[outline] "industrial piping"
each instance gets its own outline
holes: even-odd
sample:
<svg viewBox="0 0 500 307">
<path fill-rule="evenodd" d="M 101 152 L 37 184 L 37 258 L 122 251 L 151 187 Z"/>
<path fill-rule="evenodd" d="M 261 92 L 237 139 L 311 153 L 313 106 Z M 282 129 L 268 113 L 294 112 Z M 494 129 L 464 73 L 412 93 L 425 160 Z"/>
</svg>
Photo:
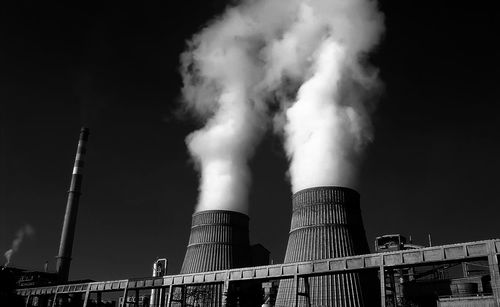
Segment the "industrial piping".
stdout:
<svg viewBox="0 0 500 307">
<path fill-rule="evenodd" d="M 86 149 L 86 144 L 88 140 L 89 132 L 89 128 L 82 127 L 81 130 L 73 169 L 70 188 L 68 192 L 68 196 L 66 209 L 60 243 L 59 252 L 56 258 L 56 268 L 59 281 L 64 282 L 68 281 L 70 266 L 75 230 L 79 201 L 81 193 L 81 187 L 83 174 L 84 160 Z"/>
</svg>

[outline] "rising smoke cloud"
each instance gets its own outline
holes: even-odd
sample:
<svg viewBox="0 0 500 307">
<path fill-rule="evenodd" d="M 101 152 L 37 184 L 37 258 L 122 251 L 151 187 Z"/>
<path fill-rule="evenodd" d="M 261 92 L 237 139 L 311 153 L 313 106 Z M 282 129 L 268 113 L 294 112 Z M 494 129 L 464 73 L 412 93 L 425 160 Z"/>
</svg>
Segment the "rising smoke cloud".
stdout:
<svg viewBox="0 0 500 307">
<path fill-rule="evenodd" d="M 273 115 L 276 130 L 284 134 L 286 152 L 290 160 L 290 176 L 294 192 L 304 188 L 322 185 L 334 185 L 351 186 L 354 181 L 356 165 L 365 144 L 371 139 L 370 108 L 365 101 L 367 94 L 378 84 L 375 70 L 366 65 L 366 55 L 376 45 L 383 30 L 383 18 L 377 9 L 376 2 L 367 0 L 249 0 L 240 2 L 212 22 L 188 43 L 188 49 L 182 56 L 183 94 L 186 107 L 205 121 L 205 126 L 189 135 L 186 140 L 190 152 L 197 164 L 201 177 L 199 202 L 196 210 L 223 209 L 246 212 L 248 189 L 251 179 L 247 163 Z M 270 114 L 270 104 L 280 104 L 279 114 Z"/>
<path fill-rule="evenodd" d="M 351 187 L 355 184 L 356 168 L 365 146 L 372 138 L 370 115 L 371 107 L 366 99 L 379 83 L 375 70 L 364 64 L 367 53 L 376 45 L 383 30 L 383 16 L 378 12 L 375 1 L 351 0 L 319 1 L 301 1 L 298 5 L 298 21 L 277 41 L 271 47 L 272 58 L 269 77 L 273 75 L 278 88 L 282 88 L 280 81 L 286 78 L 300 84 L 295 100 L 286 104 L 280 125 L 285 137 L 285 148 L 290 161 L 289 171 L 293 192 L 310 187 L 333 185 Z"/>
<path fill-rule="evenodd" d="M 9 265 L 11 261 L 13 255 L 18 251 L 21 244 L 22 243 L 25 236 L 31 236 L 34 234 L 34 230 L 32 226 L 28 224 L 26 224 L 17 231 L 15 239 L 13 240 L 11 248 L 4 253 L 4 254 L 6 261 L 4 265 L 5 267 Z"/>
<path fill-rule="evenodd" d="M 265 110 L 263 100 L 255 90 L 261 76 L 262 70 L 255 56 L 258 51 L 258 39 L 251 41 L 254 35 L 251 30 L 245 23 L 245 16 L 239 14 L 235 9 L 228 12 L 226 17 L 216 22 L 194 37 L 187 52 L 182 56 L 184 85 L 183 92 L 189 107 L 197 114 L 208 118 L 205 126 L 189 135 L 186 141 L 190 152 L 199 166 L 201 174 L 200 193 L 197 211 L 216 209 L 234 210 L 246 212 L 248 187 L 250 180 L 248 160 L 253 153 L 254 147 L 264 130 Z"/>
</svg>

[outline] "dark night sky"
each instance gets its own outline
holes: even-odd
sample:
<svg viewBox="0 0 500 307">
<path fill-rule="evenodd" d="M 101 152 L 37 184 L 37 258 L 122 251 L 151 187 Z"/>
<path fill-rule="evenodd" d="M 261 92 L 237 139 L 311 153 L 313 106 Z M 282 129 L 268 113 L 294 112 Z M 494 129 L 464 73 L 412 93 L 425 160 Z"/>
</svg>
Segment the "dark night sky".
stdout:
<svg viewBox="0 0 500 307">
<path fill-rule="evenodd" d="M 35 228 L 37 234 L 25 241 L 13 259 L 13 266 L 40 270 L 47 259 L 54 268 L 79 128 L 83 123 L 91 128 L 91 132 L 75 241 L 71 275 L 73 279 L 89 278 L 98 280 L 145 276 L 150 274 L 153 260 L 158 256 L 170 259 L 169 273 L 178 273 L 185 252 L 192 214 L 197 196 L 197 175 L 190 161 L 183 138 L 197 126 L 192 121 L 176 116 L 180 84 L 178 59 L 187 39 L 224 6 L 224 1 L 185 0 L 126 4 L 52 4 L 24 1 L 0 9 L 0 251 L 8 250 L 18 228 L 27 222 Z M 411 234 L 415 243 L 425 243 L 428 233 L 432 234 L 434 245 L 499 237 L 500 174 L 499 55 L 498 36 L 500 13 L 492 7 L 439 5 L 431 7 L 422 1 L 384 1 L 380 6 L 386 15 L 386 34 L 372 60 L 380 69 L 385 88 L 374 117 L 375 141 L 368 149 L 365 161 L 360 171 L 360 189 L 365 226 L 370 243 L 378 235 L 389 233 Z M 270 249 L 275 262 L 281 262 L 285 251 L 291 211 L 290 190 L 286 175 L 287 164 L 279 137 L 268 134 L 252 162 L 254 181 L 251 191 L 251 240 L 263 244 Z"/>
</svg>

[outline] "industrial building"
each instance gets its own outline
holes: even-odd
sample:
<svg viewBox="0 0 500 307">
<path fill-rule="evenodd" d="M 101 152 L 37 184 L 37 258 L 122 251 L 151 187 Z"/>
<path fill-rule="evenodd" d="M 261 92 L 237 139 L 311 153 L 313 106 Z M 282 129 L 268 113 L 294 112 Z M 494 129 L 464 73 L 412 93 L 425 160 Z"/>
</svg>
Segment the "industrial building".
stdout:
<svg viewBox="0 0 500 307">
<path fill-rule="evenodd" d="M 285 259 L 283 264 L 270 264 L 268 251 L 261 245 L 250 245 L 249 235 L 250 217 L 241 213 L 222 210 L 201 211 L 193 214 L 191 231 L 180 275 L 166 275 L 167 259 L 154 261 L 152 277 L 104 281 L 68 281 L 74 232 L 84 164 L 85 146 L 88 139 L 88 129 L 81 129 L 62 233 L 57 265 L 57 273 L 29 272 L 8 268 L 0 269 L 1 303 L 6 302 L 10 305 L 46 307 L 71 306 L 136 306 L 353 306 L 500 306 L 500 277 L 498 261 L 500 239 L 427 247 L 416 245 L 399 234 L 380 236 L 375 241 L 375 253 L 371 253 L 365 233 L 360 207 L 360 196 L 357 191 L 343 187 L 314 187 L 297 192 L 292 196 L 293 210 Z"/>
</svg>

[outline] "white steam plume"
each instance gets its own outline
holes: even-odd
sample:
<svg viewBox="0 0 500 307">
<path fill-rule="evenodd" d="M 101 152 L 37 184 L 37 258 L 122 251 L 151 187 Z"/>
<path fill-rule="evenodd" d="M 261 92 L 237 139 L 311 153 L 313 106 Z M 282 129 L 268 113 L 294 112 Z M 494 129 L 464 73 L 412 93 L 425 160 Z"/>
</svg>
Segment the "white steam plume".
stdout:
<svg viewBox="0 0 500 307">
<path fill-rule="evenodd" d="M 227 10 L 224 14 L 195 36 L 188 44 L 189 48 L 182 56 L 183 92 L 187 108 L 205 120 L 205 127 L 189 135 L 186 141 L 190 152 L 199 167 L 201 179 L 199 202 L 196 210 L 225 209 L 246 212 L 248 187 L 250 182 L 248 162 L 268 122 L 268 106 L 278 100 L 282 112 L 276 116 L 276 127 L 284 133 L 287 153 L 291 161 L 290 174 L 294 192 L 307 187 L 322 185 L 335 185 L 352 186 L 355 173 L 355 166 L 364 145 L 371 137 L 369 110 L 363 99 L 377 83 L 376 74 L 362 63 L 367 53 L 376 45 L 383 30 L 383 18 L 377 9 L 376 2 L 367 0 L 246 0 Z"/>
<path fill-rule="evenodd" d="M 13 254 L 17 252 L 25 236 L 31 236 L 34 234 L 34 230 L 32 226 L 28 224 L 26 224 L 17 231 L 15 239 L 13 240 L 11 248 L 4 253 L 4 255 L 6 259 L 6 261 L 4 265 L 5 267 L 9 265 L 11 261 Z"/>
<path fill-rule="evenodd" d="M 376 73 L 367 66 L 362 64 L 367 53 L 376 45 L 383 30 L 383 17 L 377 10 L 375 2 L 364 0 L 320 0 L 316 1 L 301 1 L 298 22 L 286 32 L 282 39 L 273 44 L 271 54 L 276 60 L 271 62 L 272 75 L 292 79 L 301 84 L 295 101 L 287 105 L 284 118 L 285 147 L 290 160 L 290 174 L 293 192 L 310 187 L 332 185 L 351 187 L 355 184 L 356 167 L 365 145 L 372 137 L 371 124 L 369 115 L 370 107 L 365 101 L 368 95 L 378 84 Z M 297 52 L 284 52 L 291 49 Z"/>
<path fill-rule="evenodd" d="M 201 129 L 190 134 L 186 140 L 190 153 L 194 158 L 201 172 L 200 192 L 197 211 L 220 209 L 246 212 L 248 187 L 250 180 L 248 160 L 265 127 L 264 118 L 265 110 L 263 102 L 255 87 L 261 78 L 262 69 L 256 55 L 258 48 L 258 38 L 246 23 L 251 22 L 236 10 L 230 10 L 224 17 L 194 37 L 190 44 L 189 49 L 182 57 L 182 70 L 184 82 L 183 94 L 189 107 L 197 114 L 207 118 L 206 125 Z"/>
</svg>

